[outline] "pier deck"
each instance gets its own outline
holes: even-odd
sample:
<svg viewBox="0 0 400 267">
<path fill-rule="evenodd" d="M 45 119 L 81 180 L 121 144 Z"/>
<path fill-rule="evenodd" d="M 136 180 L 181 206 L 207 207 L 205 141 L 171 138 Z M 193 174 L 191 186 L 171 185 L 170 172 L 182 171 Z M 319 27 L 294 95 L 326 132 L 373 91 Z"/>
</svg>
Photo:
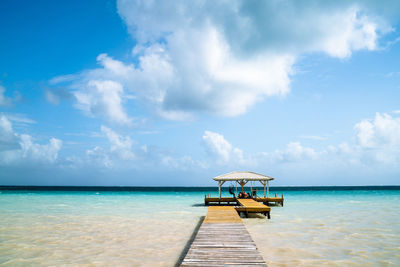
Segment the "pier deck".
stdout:
<svg viewBox="0 0 400 267">
<path fill-rule="evenodd" d="M 229 197 L 220 197 L 222 198 L 216 197 L 209 197 L 205 196 L 204 203 L 205 201 L 205 205 L 225 205 L 236 204 L 237 202 L 237 198 Z M 284 202 L 284 199 L 282 194 L 282 197 L 271 197 L 265 198 L 263 197 L 259 197 L 251 198 L 258 202 L 261 202 L 267 205 L 274 203 L 283 206 Z"/>
<path fill-rule="evenodd" d="M 267 206 L 256 201 L 252 199 L 237 199 L 238 203 L 242 206 L 235 207 L 236 211 L 240 213 L 240 212 L 244 212 L 248 218 L 248 213 L 261 213 L 265 215 L 270 219 L 270 207 Z"/>
<path fill-rule="evenodd" d="M 201 226 L 190 248 L 181 265 L 182 267 L 197 266 L 208 266 L 212 267 L 223 266 L 267 266 L 250 235 L 244 225 L 241 219 L 238 215 L 234 207 L 230 206 L 210 206 L 206 217 Z"/>
</svg>

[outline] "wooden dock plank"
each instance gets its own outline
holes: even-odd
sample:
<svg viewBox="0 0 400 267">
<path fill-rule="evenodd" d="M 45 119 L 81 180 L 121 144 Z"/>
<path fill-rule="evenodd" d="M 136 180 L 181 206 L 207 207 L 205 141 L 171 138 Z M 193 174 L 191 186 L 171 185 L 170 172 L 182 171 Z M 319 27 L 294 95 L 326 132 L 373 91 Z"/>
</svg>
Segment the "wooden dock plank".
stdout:
<svg viewBox="0 0 400 267">
<path fill-rule="evenodd" d="M 208 210 L 206 217 L 203 223 L 242 223 L 241 219 L 234 208 L 235 207 L 229 206 L 210 206 Z"/>
<path fill-rule="evenodd" d="M 209 197 L 205 196 L 204 203 L 205 201 L 205 205 L 215 204 L 217 205 L 221 205 L 221 203 L 237 203 L 238 198 L 226 197 L 220 197 L 222 198 L 216 197 Z M 252 199 L 258 202 L 266 203 L 268 206 L 268 203 L 274 203 L 283 206 L 284 202 L 284 199 L 282 194 L 282 197 L 257 197 L 259 196 L 252 198 Z"/>
<path fill-rule="evenodd" d="M 244 225 L 241 219 L 238 215 L 234 207 L 228 206 L 210 206 L 206 217 L 199 229 L 195 238 L 181 265 L 184 267 L 207 266 L 211 267 L 230 266 L 267 266 L 250 235 Z"/>
<path fill-rule="evenodd" d="M 245 212 L 247 216 L 248 214 L 249 213 L 261 213 L 265 214 L 268 218 L 269 220 L 270 216 L 270 207 L 267 206 L 252 199 L 238 199 L 238 203 L 242 206 L 235 207 L 238 212 Z"/>
<path fill-rule="evenodd" d="M 270 207 L 267 206 L 252 199 L 238 199 L 239 204 L 243 206 L 247 209 L 252 210 L 260 210 L 260 212 L 265 211 L 270 211 Z"/>
</svg>

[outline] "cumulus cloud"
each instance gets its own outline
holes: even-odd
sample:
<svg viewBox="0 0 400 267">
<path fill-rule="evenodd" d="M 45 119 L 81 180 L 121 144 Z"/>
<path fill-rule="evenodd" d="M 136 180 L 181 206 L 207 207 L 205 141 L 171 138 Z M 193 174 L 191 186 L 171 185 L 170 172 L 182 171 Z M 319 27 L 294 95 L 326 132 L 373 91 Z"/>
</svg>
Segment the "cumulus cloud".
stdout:
<svg viewBox="0 0 400 267">
<path fill-rule="evenodd" d="M 358 3 L 354 1 L 308 1 L 300 3 L 296 1 L 272 1 L 252 2 L 239 0 L 235 1 L 222 1 L 218 3 L 210 1 L 179 1 L 169 2 L 157 1 L 147 2 L 122 0 L 118 2 L 119 12 L 126 22 L 132 35 L 141 43 L 156 42 L 164 38 L 168 38 L 180 31 L 188 31 L 212 25 L 222 34 L 233 51 L 240 55 L 253 55 L 265 50 L 284 51 L 291 53 L 300 53 L 306 51 L 323 51 L 333 56 L 342 57 L 348 56 L 351 51 L 362 49 L 375 49 L 377 33 L 389 31 L 390 27 L 376 16 L 387 14 L 377 13 L 378 9 L 365 1 Z M 399 5 L 394 1 L 386 3 L 394 8 Z"/>
<path fill-rule="evenodd" d="M 233 147 L 221 134 L 209 131 L 205 131 L 202 140 L 208 154 L 218 161 L 216 162 L 220 164 L 225 164 L 235 162 L 239 162 L 243 161 L 243 153 L 241 149 Z"/>
<path fill-rule="evenodd" d="M 101 125 L 101 132 L 107 139 L 109 143 L 109 149 L 107 150 L 101 147 L 97 146 L 94 148 L 86 151 L 86 154 L 90 160 L 94 162 L 109 168 L 114 166 L 115 161 L 131 161 L 136 158 L 133 152 L 132 148 L 133 142 L 129 136 L 123 136 L 119 134 L 108 127 Z"/>
<path fill-rule="evenodd" d="M 385 113 L 384 114 L 376 113 L 375 118 L 363 120 L 355 125 L 354 129 L 356 133 L 356 138 L 359 149 L 363 152 L 363 156 L 371 161 L 393 164 L 400 163 L 400 118 L 393 117 Z"/>
<path fill-rule="evenodd" d="M 245 113 L 250 107 L 268 97 L 286 95 L 290 90 L 290 82 L 296 60 L 302 55 L 316 52 L 343 59 L 351 56 L 353 52 L 361 50 L 375 50 L 379 48 L 379 37 L 391 31 L 390 20 L 386 19 L 387 13 L 392 13 L 400 5 L 395 1 L 386 3 L 393 8 L 382 9 L 377 7 L 373 1 L 354 2 L 346 1 L 270 1 L 199 1 L 140 1 L 120 0 L 118 4 L 118 12 L 125 22 L 128 30 L 136 41 L 136 45 L 132 50 L 132 60 L 124 63 L 105 54 L 99 55 L 97 59 L 101 67 L 96 69 L 87 70 L 78 75 L 69 75 L 53 79 L 51 83 L 67 82 L 74 90 L 78 108 L 93 116 L 106 116 L 109 120 L 125 124 L 129 122 L 129 118 L 122 106 L 123 100 L 133 94 L 138 101 L 144 101 L 152 111 L 168 119 L 179 120 L 191 118 L 195 113 L 204 112 L 226 116 L 234 116 Z"/>
<path fill-rule="evenodd" d="M 51 138 L 48 144 L 41 144 L 35 143 L 30 135 L 24 134 L 18 134 L 13 131 L 11 122 L 6 116 L 2 115 L 0 117 L 0 164 L 6 165 L 16 163 L 22 164 L 45 163 L 52 163 L 57 162 L 58 154 L 62 146 L 62 141 L 55 138 Z"/>
<path fill-rule="evenodd" d="M 297 162 L 306 160 L 310 160 L 311 165 L 318 163 L 325 166 L 332 165 L 337 165 L 343 168 L 353 167 L 364 168 L 388 166 L 391 168 L 400 164 L 400 118 L 393 117 L 385 113 L 376 113 L 375 117 L 371 119 L 364 119 L 354 125 L 354 138 L 355 142 L 343 142 L 338 145 L 329 145 L 325 148 L 318 151 L 309 147 L 304 147 L 300 142 L 292 142 L 287 145 L 285 149 L 276 151 L 272 153 L 266 153 L 265 159 L 274 162 Z"/>
<path fill-rule="evenodd" d="M 208 131 L 205 132 L 202 138 L 206 151 L 213 159 L 218 164 L 230 165 L 239 164 L 243 167 L 260 167 L 267 166 L 277 168 L 291 164 L 303 168 L 317 168 L 323 168 L 323 171 L 328 172 L 333 169 L 338 168 L 344 171 L 353 168 L 357 168 L 357 171 L 374 167 L 379 168 L 385 168 L 400 171 L 398 167 L 400 163 L 400 118 L 391 116 L 387 114 L 377 113 L 374 118 L 362 120 L 354 125 L 354 142 L 343 142 L 337 145 L 330 145 L 317 149 L 305 146 L 299 142 L 289 142 L 284 148 L 271 151 L 265 151 L 252 154 L 246 153 L 241 149 L 233 147 L 231 143 L 220 134 Z"/>
<path fill-rule="evenodd" d="M 18 137 L 13 131 L 11 122 L 8 120 L 6 116 L 2 115 L 0 115 L 0 152 L 3 151 L 11 150 L 20 148 L 20 146 L 18 141 Z"/>
<path fill-rule="evenodd" d="M 300 161 L 303 160 L 316 159 L 318 156 L 318 154 L 313 148 L 305 147 L 299 142 L 291 142 L 286 145 L 286 148 L 283 150 L 277 150 L 273 153 L 272 154 L 272 159 L 281 161 L 286 162 Z"/>
<path fill-rule="evenodd" d="M 176 155 L 168 149 L 136 144 L 136 146 L 130 137 L 122 135 L 111 129 L 105 126 L 101 126 L 101 134 L 108 139 L 108 148 L 104 148 L 100 146 L 96 146 L 92 149 L 88 149 L 86 152 L 87 160 L 95 165 L 111 169 L 111 168 L 138 169 L 144 169 L 148 168 L 152 170 L 156 166 L 162 166 L 168 169 L 174 169 L 185 170 L 194 167 L 208 168 L 207 164 L 203 161 L 199 160 L 195 160 L 189 155 Z"/>
<path fill-rule="evenodd" d="M 354 130 L 355 128 L 358 143 L 363 147 L 367 148 L 371 148 L 385 146 L 396 147 L 400 146 L 400 118 L 394 118 L 388 114 L 384 114 L 376 113 L 375 119 L 371 120 L 363 120 L 355 125 Z"/>
<path fill-rule="evenodd" d="M 279 149 L 269 152 L 259 152 L 252 154 L 245 154 L 242 149 L 235 147 L 221 134 L 209 131 L 205 131 L 202 137 L 203 144 L 207 153 L 212 159 L 211 167 L 217 163 L 217 165 L 239 165 L 243 167 L 259 167 L 268 164 L 277 164 L 289 162 L 296 162 L 319 159 L 326 151 L 322 151 L 318 152 L 312 148 L 303 146 L 300 142 L 289 142 L 284 149 Z"/>
<path fill-rule="evenodd" d="M 90 80 L 81 90 L 73 92 L 77 101 L 76 106 L 79 110 L 80 109 L 89 115 L 98 115 L 106 117 L 109 121 L 123 124 L 127 124 L 131 122 L 131 120 L 125 112 L 122 106 L 122 101 L 121 96 L 123 93 L 123 88 L 121 84 L 117 82 L 109 80 Z"/>
<path fill-rule="evenodd" d="M 62 146 L 62 141 L 58 139 L 54 138 L 50 139 L 48 144 L 41 145 L 33 142 L 31 135 L 22 134 L 20 137 L 20 142 L 22 153 L 22 158 L 29 158 L 35 161 L 46 161 L 52 163 L 56 161 L 58 157 L 58 153 Z"/>
<path fill-rule="evenodd" d="M 113 153 L 117 154 L 121 159 L 128 160 L 134 159 L 135 157 L 132 151 L 131 152 L 132 146 L 132 141 L 129 136 L 122 136 L 111 130 L 111 129 L 104 126 L 101 126 L 101 131 L 106 135 L 108 140 L 110 144 L 110 151 Z"/>
</svg>

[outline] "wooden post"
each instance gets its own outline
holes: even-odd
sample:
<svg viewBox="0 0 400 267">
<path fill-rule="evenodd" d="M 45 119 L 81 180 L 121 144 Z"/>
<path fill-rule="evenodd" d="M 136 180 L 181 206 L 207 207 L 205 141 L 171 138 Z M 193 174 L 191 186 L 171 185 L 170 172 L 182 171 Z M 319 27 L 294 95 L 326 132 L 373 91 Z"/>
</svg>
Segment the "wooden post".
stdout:
<svg viewBox="0 0 400 267">
<path fill-rule="evenodd" d="M 218 181 L 219 187 L 219 198 L 221 198 L 221 189 L 222 185 L 226 182 L 224 181 Z"/>
<path fill-rule="evenodd" d="M 244 185 L 248 182 L 244 180 L 242 180 L 238 183 L 240 184 L 242 189 L 242 194 L 244 191 L 244 187 L 243 189 Z"/>
<path fill-rule="evenodd" d="M 269 198 L 269 182 L 267 179 L 267 198 Z"/>
<path fill-rule="evenodd" d="M 238 193 L 237 192 L 237 181 L 235 181 L 235 185 L 236 197 Z"/>
<path fill-rule="evenodd" d="M 267 183 L 263 182 L 264 188 L 264 198 L 266 198 L 266 184 Z"/>
</svg>

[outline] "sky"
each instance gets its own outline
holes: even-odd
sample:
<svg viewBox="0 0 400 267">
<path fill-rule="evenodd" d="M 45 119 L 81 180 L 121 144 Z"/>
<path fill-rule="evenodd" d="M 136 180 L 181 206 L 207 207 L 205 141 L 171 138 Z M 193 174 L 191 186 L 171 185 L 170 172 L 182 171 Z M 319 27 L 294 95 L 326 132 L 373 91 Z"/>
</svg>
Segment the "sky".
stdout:
<svg viewBox="0 0 400 267">
<path fill-rule="evenodd" d="M 223 1 L 137 1 L 129 0 L 63 1 L 39 1 L 3 0 L 0 6 L 0 185 L 184 186 L 215 186 L 212 177 L 235 170 L 249 170 L 276 177 L 271 186 L 344 185 L 400 185 L 400 1 L 299 1 L 289 0 L 255 1 L 235 0 Z"/>
</svg>

